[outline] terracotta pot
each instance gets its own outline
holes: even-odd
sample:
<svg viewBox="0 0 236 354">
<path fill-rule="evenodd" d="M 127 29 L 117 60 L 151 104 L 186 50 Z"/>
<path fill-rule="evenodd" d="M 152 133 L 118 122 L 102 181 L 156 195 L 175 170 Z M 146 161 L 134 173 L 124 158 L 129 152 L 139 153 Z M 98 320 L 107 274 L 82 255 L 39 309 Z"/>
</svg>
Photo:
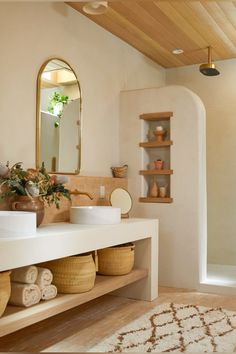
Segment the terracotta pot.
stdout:
<svg viewBox="0 0 236 354">
<path fill-rule="evenodd" d="M 37 227 L 41 224 L 44 216 L 44 203 L 37 197 L 31 198 L 27 196 L 17 196 L 14 200 L 11 205 L 12 210 L 19 211 L 23 211 L 34 212 L 36 213 L 37 223 Z"/>
<path fill-rule="evenodd" d="M 164 165 L 164 161 L 162 160 L 156 160 L 154 162 L 155 166 L 155 170 L 156 169 L 160 170 L 163 169 Z"/>
</svg>

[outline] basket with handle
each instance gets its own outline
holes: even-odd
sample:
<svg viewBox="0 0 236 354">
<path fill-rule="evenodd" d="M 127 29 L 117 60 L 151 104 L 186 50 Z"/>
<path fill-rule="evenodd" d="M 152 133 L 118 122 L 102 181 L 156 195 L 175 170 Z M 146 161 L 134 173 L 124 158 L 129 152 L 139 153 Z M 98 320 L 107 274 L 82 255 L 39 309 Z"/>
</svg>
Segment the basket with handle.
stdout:
<svg viewBox="0 0 236 354">
<path fill-rule="evenodd" d="M 57 287 L 58 293 L 82 293 L 91 290 L 94 286 L 96 275 L 96 270 L 92 255 L 93 254 L 82 254 L 82 255 L 67 257 L 43 263 L 43 267 L 44 266 L 50 269 L 53 274 L 53 284 Z"/>
<path fill-rule="evenodd" d="M 9 271 L 5 271 L 7 272 L 0 272 L 0 317 L 2 316 L 5 310 L 10 297 L 11 291 L 10 274 L 11 272 Z"/>
<path fill-rule="evenodd" d="M 124 275 L 130 273 L 134 265 L 134 250 L 135 246 L 132 242 L 127 244 L 125 244 L 98 250 L 98 273 L 104 275 Z"/>
<path fill-rule="evenodd" d="M 128 165 L 124 165 L 120 167 L 111 167 L 112 172 L 113 176 L 113 177 L 120 178 L 125 178 L 127 174 Z"/>
</svg>

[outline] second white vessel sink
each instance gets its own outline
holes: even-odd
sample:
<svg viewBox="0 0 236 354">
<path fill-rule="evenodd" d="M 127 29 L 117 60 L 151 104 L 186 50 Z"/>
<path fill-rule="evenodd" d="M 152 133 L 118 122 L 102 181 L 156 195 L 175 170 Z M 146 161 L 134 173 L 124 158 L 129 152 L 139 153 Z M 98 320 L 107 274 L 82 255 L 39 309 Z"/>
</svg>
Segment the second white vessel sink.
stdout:
<svg viewBox="0 0 236 354">
<path fill-rule="evenodd" d="M 110 206 L 78 206 L 76 207 L 71 207 L 70 210 L 70 222 L 74 224 L 81 224 L 94 225 L 99 224 L 97 225 L 106 224 L 116 224 L 120 223 L 121 219 L 121 209 Z"/>
<path fill-rule="evenodd" d="M 21 237 L 22 235 L 27 236 L 31 236 L 35 234 L 36 232 L 36 213 L 32 212 L 14 211 L 0 211 L 0 238 L 11 237 Z"/>
</svg>

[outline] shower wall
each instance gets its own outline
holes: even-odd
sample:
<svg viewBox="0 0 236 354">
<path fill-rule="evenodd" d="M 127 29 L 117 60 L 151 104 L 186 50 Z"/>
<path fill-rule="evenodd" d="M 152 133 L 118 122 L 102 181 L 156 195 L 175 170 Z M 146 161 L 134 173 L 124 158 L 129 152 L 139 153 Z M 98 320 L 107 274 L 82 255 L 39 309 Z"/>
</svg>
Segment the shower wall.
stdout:
<svg viewBox="0 0 236 354">
<path fill-rule="evenodd" d="M 235 235 L 236 225 L 236 187 L 236 123 L 236 59 L 230 60 L 220 61 L 216 63 L 221 75 L 214 77 L 206 77 L 199 73 L 199 69 L 197 65 L 167 70 L 167 83 L 184 85 L 196 93 L 202 100 L 206 108 L 206 137 L 207 143 L 206 147 L 207 155 L 207 198 L 208 220 L 208 263 L 213 264 L 236 265 L 236 239 Z"/>
<path fill-rule="evenodd" d="M 189 288 L 193 289 L 198 287 L 201 276 L 201 266 L 205 259 L 205 246 L 204 248 L 206 215 L 205 202 L 205 109 L 199 97 L 185 87 L 177 86 L 167 86 L 159 88 L 123 91 L 121 95 L 120 140 L 120 151 L 121 163 L 127 163 L 129 167 L 128 174 L 129 190 L 134 201 L 131 215 L 137 217 L 158 218 L 160 231 L 159 236 L 159 284 L 165 286 Z M 141 120 L 139 118 L 140 113 L 160 112 L 173 111 L 171 122 L 171 138 L 173 142 L 171 149 L 171 163 L 174 173 L 171 177 L 171 192 L 174 202 L 169 204 L 161 203 L 139 203 L 142 187 L 142 176 L 139 175 L 139 171 L 142 167 L 142 151 L 139 144 L 143 135 Z"/>
</svg>

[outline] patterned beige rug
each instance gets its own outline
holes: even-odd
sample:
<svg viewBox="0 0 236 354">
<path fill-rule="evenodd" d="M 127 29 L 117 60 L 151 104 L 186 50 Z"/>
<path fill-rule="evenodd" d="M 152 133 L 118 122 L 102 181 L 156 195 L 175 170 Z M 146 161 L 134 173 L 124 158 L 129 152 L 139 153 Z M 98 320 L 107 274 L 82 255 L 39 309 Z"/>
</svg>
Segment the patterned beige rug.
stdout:
<svg viewBox="0 0 236 354">
<path fill-rule="evenodd" d="M 89 350 L 89 352 L 233 352 L 236 345 L 236 312 L 229 311 L 219 308 L 209 308 L 200 306 L 166 303 L 158 306 L 129 324 L 122 328 L 105 340 Z"/>
</svg>

